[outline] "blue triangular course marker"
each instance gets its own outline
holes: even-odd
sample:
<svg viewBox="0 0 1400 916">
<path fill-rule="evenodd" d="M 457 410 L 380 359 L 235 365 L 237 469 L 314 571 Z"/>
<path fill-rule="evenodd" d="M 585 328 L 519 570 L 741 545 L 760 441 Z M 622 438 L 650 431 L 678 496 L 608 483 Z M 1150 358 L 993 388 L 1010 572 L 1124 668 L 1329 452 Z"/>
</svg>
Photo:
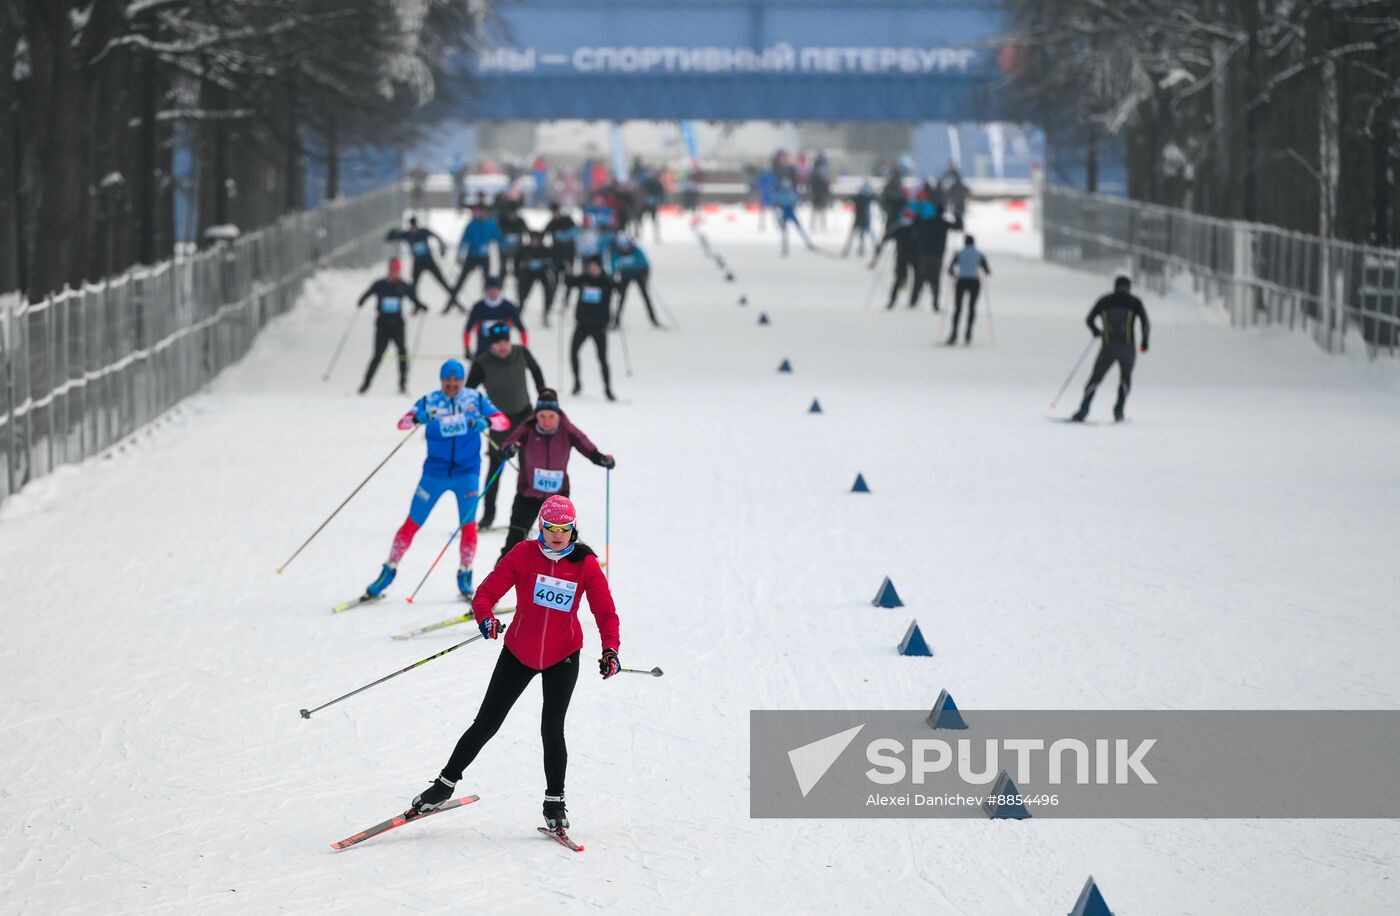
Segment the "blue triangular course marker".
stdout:
<svg viewBox="0 0 1400 916">
<path fill-rule="evenodd" d="M 996 796 L 1013 796 L 1021 793 L 1006 771 L 1002 770 L 998 775 L 988 796 L 982 806 L 989 819 L 1027 819 L 1032 817 L 1024 804 L 1012 803 L 1004 800 L 998 805 Z"/>
<path fill-rule="evenodd" d="M 880 586 L 871 604 L 877 607 L 890 608 L 900 607 L 904 604 L 898 595 L 889 577 L 885 577 Z"/>
<path fill-rule="evenodd" d="M 1095 882 L 1092 876 L 1089 876 L 1074 908 L 1068 916 L 1113 916 Z"/>
<path fill-rule="evenodd" d="M 964 729 L 968 727 L 962 717 L 953 699 L 946 689 L 942 689 L 926 721 L 930 728 L 939 729 Z"/>
<path fill-rule="evenodd" d="M 850 492 L 859 493 L 867 493 L 871 492 L 862 474 L 858 473 Z"/>
<path fill-rule="evenodd" d="M 931 657 L 933 653 L 924 638 L 918 626 L 917 621 L 911 621 L 909 628 L 899 646 L 899 654 L 905 656 L 912 656 Z"/>
<path fill-rule="evenodd" d="M 761 312 L 758 319 L 758 325 L 768 325 L 770 322 L 768 317 L 765 312 Z"/>
<path fill-rule="evenodd" d="M 749 303 L 746 295 L 741 295 L 738 300 L 738 305 L 745 306 Z"/>
<path fill-rule="evenodd" d="M 778 373 L 792 373 L 793 369 L 788 359 L 784 359 L 778 368 Z"/>
<path fill-rule="evenodd" d="M 808 411 L 810 413 L 814 413 L 818 414 L 823 412 L 818 400 L 814 399 Z"/>
</svg>

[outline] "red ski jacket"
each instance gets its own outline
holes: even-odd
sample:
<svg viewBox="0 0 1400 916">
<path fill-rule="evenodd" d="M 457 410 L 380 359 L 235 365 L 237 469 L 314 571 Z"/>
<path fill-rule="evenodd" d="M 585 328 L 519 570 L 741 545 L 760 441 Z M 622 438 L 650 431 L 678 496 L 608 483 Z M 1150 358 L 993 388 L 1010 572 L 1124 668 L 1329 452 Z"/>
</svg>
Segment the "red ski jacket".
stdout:
<svg viewBox="0 0 1400 916">
<path fill-rule="evenodd" d="M 493 618 L 493 608 L 509 589 L 515 588 L 517 609 L 505 633 L 505 645 L 520 662 L 537 670 L 547 669 L 582 648 L 583 636 L 579 618 L 580 602 L 586 596 L 599 630 L 603 648 L 620 648 L 618 619 L 609 586 L 592 549 L 578 542 L 570 553 L 556 562 L 545 556 L 541 542 L 528 539 L 512 549 L 482 581 L 471 603 L 477 621 Z"/>
</svg>

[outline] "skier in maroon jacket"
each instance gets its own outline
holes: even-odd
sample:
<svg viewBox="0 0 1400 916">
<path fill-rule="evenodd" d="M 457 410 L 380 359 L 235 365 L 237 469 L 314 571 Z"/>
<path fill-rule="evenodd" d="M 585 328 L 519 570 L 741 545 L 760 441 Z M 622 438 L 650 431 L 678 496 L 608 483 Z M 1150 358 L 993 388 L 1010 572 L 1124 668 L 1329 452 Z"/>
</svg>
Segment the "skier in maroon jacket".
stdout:
<svg viewBox="0 0 1400 916">
<path fill-rule="evenodd" d="M 540 391 L 534 415 L 517 426 L 502 441 L 500 455 L 507 461 L 519 451 L 520 460 L 517 484 L 506 541 L 501 553 L 502 558 L 523 540 L 545 501 L 554 494 L 569 496 L 570 481 L 566 470 L 571 451 L 576 450 L 598 466 L 610 469 L 616 465 L 613 456 L 602 453 L 585 434 L 574 425 L 561 410 L 557 393 L 546 387 Z"/>
<path fill-rule="evenodd" d="M 607 580 L 593 551 L 578 541 L 575 509 L 569 499 L 555 494 L 545 501 L 540 513 L 540 539 L 517 545 L 480 584 L 471 606 L 483 635 L 496 640 L 502 629 L 492 609 L 508 590 L 515 589 L 517 609 L 474 722 L 460 738 L 440 775 L 411 804 L 419 812 L 435 810 L 448 801 L 464 771 L 502 724 L 512 706 L 537 673 L 541 675 L 543 696 L 541 729 L 546 785 L 543 813 L 547 828 L 559 836 L 568 828 L 564 795 L 567 755 L 563 724 L 578 675 L 583 636 L 579 615 L 581 599 L 586 598 L 597 624 L 602 646 L 599 669 L 604 680 L 620 672 L 618 618 Z"/>
</svg>

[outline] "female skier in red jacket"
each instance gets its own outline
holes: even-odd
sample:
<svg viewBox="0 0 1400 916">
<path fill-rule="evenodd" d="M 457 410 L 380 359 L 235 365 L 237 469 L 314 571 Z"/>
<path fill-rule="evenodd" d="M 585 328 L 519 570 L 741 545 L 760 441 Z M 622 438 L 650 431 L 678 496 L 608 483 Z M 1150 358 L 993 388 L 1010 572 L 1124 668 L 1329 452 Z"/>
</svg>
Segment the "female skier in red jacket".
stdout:
<svg viewBox="0 0 1400 916">
<path fill-rule="evenodd" d="M 579 599 L 586 597 L 597 624 L 603 648 L 598 667 L 604 680 L 620 671 L 618 619 L 606 579 L 592 550 L 578 541 L 575 508 L 569 499 L 555 494 L 545 501 L 540 512 L 540 538 L 516 545 L 481 583 L 471 604 L 482 634 L 495 640 L 502 629 L 491 608 L 514 586 L 518 606 L 474 723 L 462 735 L 439 777 L 413 800 L 412 807 L 421 812 L 440 808 L 451 796 L 463 771 L 500 727 L 513 704 L 536 674 L 541 674 L 543 689 L 542 733 L 546 790 L 543 812 L 549 830 L 568 829 L 563 796 L 567 756 L 564 732 L 565 715 L 577 680 L 583 634 L 579 619 Z"/>
</svg>

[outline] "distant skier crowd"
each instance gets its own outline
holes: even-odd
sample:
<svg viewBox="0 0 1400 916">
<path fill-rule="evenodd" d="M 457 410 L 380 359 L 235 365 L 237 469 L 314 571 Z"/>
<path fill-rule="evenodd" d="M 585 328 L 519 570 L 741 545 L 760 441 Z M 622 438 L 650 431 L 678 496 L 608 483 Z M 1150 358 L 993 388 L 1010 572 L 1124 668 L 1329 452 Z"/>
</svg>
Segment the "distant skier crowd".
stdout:
<svg viewBox="0 0 1400 916">
<path fill-rule="evenodd" d="M 405 443 L 422 428 L 427 452 L 406 516 L 394 533 L 381 569 L 359 598 L 336 607 L 336 611 L 381 599 L 397 579 L 399 564 L 440 498 L 450 494 L 458 506 L 456 589 L 472 610 L 447 624 L 474 621 L 484 638 L 505 640 L 474 723 L 461 735 L 445 766 L 396 823 L 466 804 L 475 795 L 452 800 L 457 782 L 537 672 L 543 681 L 542 734 L 545 777 L 544 830 L 564 845 L 581 850 L 566 834 L 564 718 L 576 683 L 583 636 L 579 613 L 586 597 L 603 644 L 598 669 L 605 680 L 622 671 L 618 620 L 607 579 L 611 471 L 617 462 L 569 418 L 530 347 L 525 313 L 537 289 L 542 326 L 572 307 L 573 325 L 568 349 L 573 395 L 581 394 L 580 352 L 592 343 L 606 399 L 615 402 L 608 333 L 621 331 L 628 294 L 635 288 L 652 326 L 661 328 L 651 284 L 651 264 L 638 240 L 647 220 L 660 243 L 659 213 L 668 189 L 656 174 L 634 167 L 631 181 L 597 181 L 577 214 L 557 201 L 547 201 L 548 215 L 532 228 L 525 215 L 525 195 L 513 188 L 491 200 L 456 187 L 453 201 L 469 215 L 454 249 L 455 277 L 443 270 L 450 244 L 414 217 L 387 232 L 386 241 L 402 246 L 409 268 L 396 256 L 358 299 L 358 307 L 375 300 L 376 323 L 372 355 L 358 390 L 367 393 L 390 346 L 396 349 L 398 392 L 407 395 L 410 363 L 427 322 L 420 318 L 413 348 L 408 346 L 406 314 L 428 314 L 420 283 L 430 275 L 446 296 L 440 314 L 462 313 L 460 356 L 445 359 L 438 369 L 438 387 L 419 397 L 397 421 Z M 808 190 L 812 225 L 825 230 L 832 185 L 825 156 L 799 166 L 781 153 L 751 180 L 761 230 L 773 215 L 787 257 L 789 231 L 795 231 L 810 251 L 833 257 L 864 256 L 867 243 L 874 249 L 868 267 L 876 270 L 887 247 L 894 251 L 888 310 L 912 279 L 907 305 L 915 309 L 926 286 L 936 313 L 945 270 L 953 285 L 952 329 L 945 344 L 972 344 L 978 300 L 992 267 L 963 224 L 970 191 L 955 170 L 911 189 L 895 168 L 878 194 L 868 181 L 849 199 L 853 222 L 840 255 L 817 247 L 798 218 L 799 186 Z M 1122 421 L 1141 326 L 1141 351 L 1147 350 L 1148 320 L 1127 276 L 1119 278 L 1112 293 L 1098 300 L 1086 321 L 1102 346 L 1079 410 L 1070 419 L 1082 422 L 1107 371 L 1117 364 L 1120 378 L 1114 417 Z M 568 462 L 574 452 L 607 471 L 603 555 L 581 543 Z M 478 529 L 495 525 L 500 475 L 514 461 L 516 483 L 504 545 L 479 587 L 475 581 Z M 693 169 L 681 196 L 686 209 L 696 210 L 699 199 L 698 169 Z M 461 296 L 478 273 L 481 295 L 467 308 Z M 513 587 L 517 603 L 513 609 L 495 606 Z M 949 235 L 962 233 L 961 246 L 948 257 Z M 513 282 L 515 300 L 504 294 Z"/>
</svg>

